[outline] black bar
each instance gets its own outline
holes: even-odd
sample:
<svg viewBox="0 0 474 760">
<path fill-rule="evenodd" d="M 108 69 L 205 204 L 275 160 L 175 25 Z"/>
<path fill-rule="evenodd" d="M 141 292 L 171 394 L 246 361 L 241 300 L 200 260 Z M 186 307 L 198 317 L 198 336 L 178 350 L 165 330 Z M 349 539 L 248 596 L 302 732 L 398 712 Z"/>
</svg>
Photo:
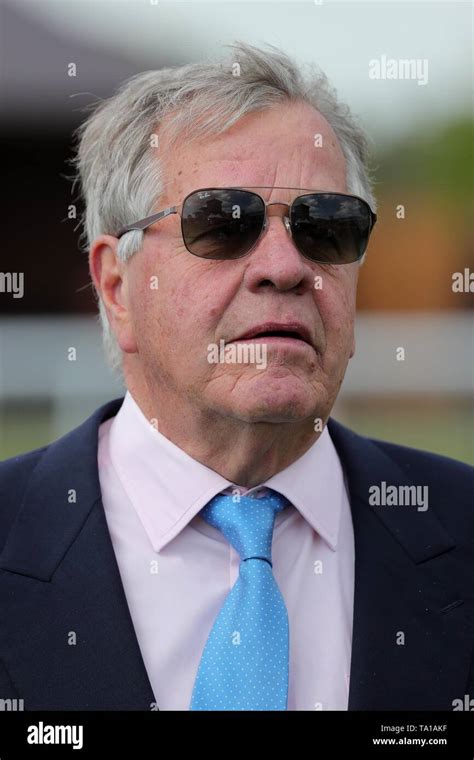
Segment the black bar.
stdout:
<svg viewBox="0 0 474 760">
<path fill-rule="evenodd" d="M 222 755 L 229 750 L 239 750 L 253 756 L 260 747 L 266 751 L 274 744 L 291 759 L 307 754 L 312 758 L 367 757 L 451 758 L 455 760 L 471 760 L 474 756 L 474 724 L 472 712 L 241 712 L 173 712 L 169 711 L 143 712 L 26 712 L 0 711 L 0 760 L 15 760 L 24 756 L 39 757 L 129 757 L 134 760 L 147 756 L 162 757 L 165 750 L 175 752 L 189 745 L 194 752 Z M 69 744 L 60 742 L 69 738 Z M 53 738 L 57 743 L 48 743 Z"/>
</svg>

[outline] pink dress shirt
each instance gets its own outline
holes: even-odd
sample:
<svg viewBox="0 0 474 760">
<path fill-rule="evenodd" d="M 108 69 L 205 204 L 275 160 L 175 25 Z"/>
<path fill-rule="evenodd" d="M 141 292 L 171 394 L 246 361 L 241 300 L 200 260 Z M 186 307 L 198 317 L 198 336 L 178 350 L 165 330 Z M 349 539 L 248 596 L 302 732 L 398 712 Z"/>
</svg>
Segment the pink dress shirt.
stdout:
<svg viewBox="0 0 474 760">
<path fill-rule="evenodd" d="M 180 449 L 152 426 L 128 391 L 118 414 L 100 425 L 98 463 L 104 510 L 134 628 L 156 702 L 160 710 L 188 710 L 199 661 L 214 620 L 239 574 L 239 555 L 218 530 L 204 521 L 198 513 L 215 494 L 236 486 Z M 320 437 L 302 457 L 254 489 L 239 489 L 243 493 L 263 493 L 266 485 L 285 495 L 292 504 L 276 516 L 272 547 L 273 571 L 288 610 L 290 633 L 288 710 L 347 710 L 351 653 L 354 585 L 354 539 L 351 513 L 342 466 L 326 427 Z"/>
</svg>

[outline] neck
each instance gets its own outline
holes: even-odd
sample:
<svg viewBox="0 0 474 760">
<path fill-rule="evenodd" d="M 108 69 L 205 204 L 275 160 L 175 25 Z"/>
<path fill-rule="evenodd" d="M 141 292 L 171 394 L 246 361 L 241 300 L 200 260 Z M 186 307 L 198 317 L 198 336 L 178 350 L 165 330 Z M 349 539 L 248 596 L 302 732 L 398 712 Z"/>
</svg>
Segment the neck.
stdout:
<svg viewBox="0 0 474 760">
<path fill-rule="evenodd" d="M 157 419 L 159 432 L 190 456 L 216 472 L 234 484 L 247 488 L 257 486 L 287 467 L 303 455 L 322 434 L 314 431 L 314 418 L 283 423 L 247 422 L 207 410 L 194 407 L 188 402 L 178 404 L 177 400 L 167 398 L 167 393 L 151 394 L 141 385 L 127 381 L 128 390 L 146 418 L 150 420 Z M 179 414 L 175 412 L 177 408 L 181 410 Z"/>
</svg>

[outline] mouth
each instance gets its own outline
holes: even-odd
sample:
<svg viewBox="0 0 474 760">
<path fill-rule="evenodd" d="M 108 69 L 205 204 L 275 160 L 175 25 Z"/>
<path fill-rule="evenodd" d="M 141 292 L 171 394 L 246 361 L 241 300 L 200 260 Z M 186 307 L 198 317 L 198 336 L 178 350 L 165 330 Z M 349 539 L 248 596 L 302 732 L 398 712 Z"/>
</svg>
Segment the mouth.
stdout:
<svg viewBox="0 0 474 760">
<path fill-rule="evenodd" d="M 305 326 L 298 323 L 266 323 L 252 328 L 230 342 L 246 341 L 259 342 L 301 345 L 308 345 L 314 349 L 314 345 L 309 331 Z"/>
</svg>

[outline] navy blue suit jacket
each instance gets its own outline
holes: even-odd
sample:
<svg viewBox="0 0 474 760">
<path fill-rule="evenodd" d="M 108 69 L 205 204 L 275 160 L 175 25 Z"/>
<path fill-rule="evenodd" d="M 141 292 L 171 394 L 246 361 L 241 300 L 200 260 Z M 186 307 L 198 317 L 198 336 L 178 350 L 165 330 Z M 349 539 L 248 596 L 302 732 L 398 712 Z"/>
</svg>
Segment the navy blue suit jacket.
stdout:
<svg viewBox="0 0 474 760">
<path fill-rule="evenodd" d="M 155 700 L 133 627 L 103 509 L 97 465 L 98 428 L 102 421 L 116 414 L 123 400 L 119 398 L 102 406 L 81 425 L 50 445 L 0 463 L 0 699 L 24 699 L 24 710 L 151 710 Z M 448 458 L 359 436 L 331 418 L 327 424 L 347 477 L 355 536 L 355 595 L 349 710 L 453 710 L 453 701 L 474 694 L 474 468 Z M 384 481 L 391 485 L 429 486 L 429 508 L 423 512 L 412 506 L 370 506 L 369 488 Z M 76 632 L 77 645 L 68 645 L 67 638 L 70 631 Z M 68 490 L 76 489 L 77 503 L 68 503 Z"/>
</svg>

